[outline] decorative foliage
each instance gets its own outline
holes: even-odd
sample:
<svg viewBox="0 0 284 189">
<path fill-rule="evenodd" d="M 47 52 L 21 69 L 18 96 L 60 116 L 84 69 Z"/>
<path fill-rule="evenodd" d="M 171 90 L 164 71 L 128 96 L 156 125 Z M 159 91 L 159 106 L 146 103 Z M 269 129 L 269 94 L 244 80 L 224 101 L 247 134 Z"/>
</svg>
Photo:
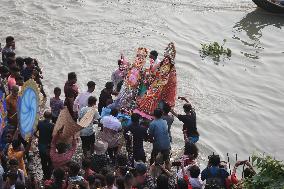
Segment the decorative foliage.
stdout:
<svg viewBox="0 0 284 189">
<path fill-rule="evenodd" d="M 253 156 L 252 159 L 254 164 L 257 168 L 257 174 L 253 176 L 253 177 L 249 179 L 245 179 L 243 183 L 243 188 L 252 189 L 283 189 L 284 187 L 284 165 L 282 161 L 275 160 L 275 159 L 270 156 L 266 156 L 264 155 L 262 156 Z"/>
<path fill-rule="evenodd" d="M 232 57 L 231 56 L 232 52 L 231 49 L 223 47 L 225 46 L 226 41 L 224 38 L 223 43 L 221 46 L 218 42 L 215 42 L 207 44 L 201 44 L 202 48 L 200 51 L 200 56 L 203 58 L 208 57 L 206 56 L 212 57 L 213 61 L 215 61 L 219 62 L 221 57 L 226 58 Z"/>
</svg>

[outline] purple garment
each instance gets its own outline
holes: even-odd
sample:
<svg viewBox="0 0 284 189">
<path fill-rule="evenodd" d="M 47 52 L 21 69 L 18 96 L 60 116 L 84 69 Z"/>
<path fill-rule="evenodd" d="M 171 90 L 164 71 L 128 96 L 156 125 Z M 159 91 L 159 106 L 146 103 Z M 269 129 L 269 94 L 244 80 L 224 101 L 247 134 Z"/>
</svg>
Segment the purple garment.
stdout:
<svg viewBox="0 0 284 189">
<path fill-rule="evenodd" d="M 50 99 L 50 105 L 53 118 L 54 117 L 58 117 L 61 110 L 63 109 L 64 105 L 62 100 L 61 99 L 57 99 L 53 97 L 53 98 Z"/>
</svg>

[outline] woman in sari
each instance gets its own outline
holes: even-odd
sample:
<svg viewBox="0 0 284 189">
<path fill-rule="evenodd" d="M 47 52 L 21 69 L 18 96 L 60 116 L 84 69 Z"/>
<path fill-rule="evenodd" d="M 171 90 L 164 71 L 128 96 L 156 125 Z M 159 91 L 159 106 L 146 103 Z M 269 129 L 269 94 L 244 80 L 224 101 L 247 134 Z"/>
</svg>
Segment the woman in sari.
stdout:
<svg viewBox="0 0 284 189">
<path fill-rule="evenodd" d="M 175 47 L 173 43 L 170 43 L 166 49 L 164 54 L 164 58 L 160 64 L 156 72 L 154 82 L 150 86 L 146 94 L 137 100 L 137 107 L 134 112 L 139 114 L 143 117 L 149 119 L 153 119 L 152 114 L 154 110 L 158 107 L 159 103 L 166 103 L 172 107 L 175 105 L 176 93 L 177 86 L 176 71 L 174 64 L 174 61 L 176 53 Z"/>
</svg>

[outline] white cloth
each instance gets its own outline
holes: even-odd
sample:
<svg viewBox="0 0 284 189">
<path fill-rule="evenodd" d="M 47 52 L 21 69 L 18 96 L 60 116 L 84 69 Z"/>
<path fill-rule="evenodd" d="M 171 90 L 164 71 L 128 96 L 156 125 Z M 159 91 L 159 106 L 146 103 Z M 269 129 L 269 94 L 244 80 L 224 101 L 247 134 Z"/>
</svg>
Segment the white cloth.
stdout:
<svg viewBox="0 0 284 189">
<path fill-rule="evenodd" d="M 99 112 L 97 111 L 95 111 L 93 118 L 93 120 L 91 124 L 85 128 L 80 131 L 80 136 L 90 136 L 95 133 L 95 125 L 93 123 L 94 121 L 99 119 L 100 117 Z M 90 110 L 94 107 L 83 107 L 80 112 L 79 115 L 79 120 Z"/>
<path fill-rule="evenodd" d="M 115 117 L 111 115 L 109 116 L 104 116 L 101 120 L 101 122 L 103 125 L 105 127 L 112 130 L 117 131 L 121 130 L 122 128 L 121 122 Z"/>
<path fill-rule="evenodd" d="M 87 91 L 87 92 L 82 93 L 77 96 L 74 102 L 73 109 L 73 111 L 78 112 L 84 107 L 88 106 L 88 98 L 93 94 L 91 93 Z"/>
</svg>

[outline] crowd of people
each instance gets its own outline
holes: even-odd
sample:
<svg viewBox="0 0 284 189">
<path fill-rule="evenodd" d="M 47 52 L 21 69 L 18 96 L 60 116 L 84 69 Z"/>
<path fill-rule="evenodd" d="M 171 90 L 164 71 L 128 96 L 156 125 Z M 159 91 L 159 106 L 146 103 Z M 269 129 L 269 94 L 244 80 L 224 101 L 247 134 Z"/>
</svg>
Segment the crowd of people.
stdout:
<svg viewBox="0 0 284 189">
<path fill-rule="evenodd" d="M 68 77 L 63 90 L 65 99 L 61 99 L 61 91 L 59 87 L 54 88 L 54 97 L 50 98 L 50 109 L 44 111 L 42 120 L 40 120 L 34 135 L 27 140 L 22 137 L 19 127 L 17 101 L 19 92 L 24 83 L 30 79 L 35 80 L 39 87 L 43 97 L 46 97 L 41 80 L 42 73 L 37 60 L 33 58 L 24 58 L 16 56 L 15 51 L 16 47 L 14 38 L 10 35 L 6 40 L 6 44 L 2 51 L 2 61 L 0 69 L 0 88 L 7 105 L 7 124 L 3 129 L 1 140 L 0 189 L 22 189 L 26 188 L 65 189 L 81 188 L 88 189 L 176 189 L 230 188 L 234 185 L 238 187 L 241 182 L 237 177 L 236 170 L 239 165 L 248 165 L 244 172 L 244 177 L 250 177 L 255 173 L 248 161 L 237 162 L 230 176 L 226 163 L 222 162 L 217 154 L 209 156 L 209 164 L 202 172 L 197 160 L 199 153 L 197 145 L 199 138 L 196 122 L 196 113 L 191 103 L 184 97 L 177 98 L 185 102 L 183 106 L 184 113 L 180 114 L 175 111 L 172 103 L 164 102 L 160 104 L 154 103 L 156 107 L 150 113 L 142 108 L 144 100 L 151 94 L 160 90 L 161 96 L 166 95 L 152 83 L 157 84 L 167 76 L 174 73 L 172 64 L 168 71 L 168 75 L 163 73 L 167 61 L 173 63 L 173 59 L 170 55 L 165 53 L 165 58 L 160 62 L 157 51 L 151 51 L 149 56 L 150 66 L 145 73 L 157 76 L 146 81 L 138 91 L 133 90 L 136 85 L 136 80 L 126 75 L 130 73 L 141 74 L 141 64 L 135 63 L 135 67 L 131 66 L 122 55 L 118 62 L 118 68 L 112 74 L 110 81 L 106 82 L 105 87 L 101 92 L 98 100 L 93 94 L 96 89 L 96 83 L 92 81 L 87 82 L 87 91 L 80 92 L 77 82 L 77 76 L 75 72 L 68 73 Z M 61 112 L 66 107 L 74 122 L 80 121 L 89 111 L 93 111 L 92 122 L 81 130 L 79 134 L 75 133 L 67 142 L 62 140 L 63 130 L 54 131 L 57 122 L 61 121 Z M 183 125 L 182 129 L 184 141 L 183 155 L 174 161 L 170 161 L 171 157 L 171 144 L 175 142 L 175 138 L 171 134 L 171 127 L 176 117 Z M 29 153 L 32 143 L 37 145 L 43 173 L 42 180 L 29 169 L 30 158 Z M 145 49 L 138 49 L 137 62 L 145 61 Z M 147 157 L 144 146 L 145 142 L 152 143 L 152 151 L 150 157 Z M 125 103 L 122 99 L 137 99 L 138 111 L 134 110 L 132 101 Z M 78 152 L 77 148 L 82 148 L 81 160 L 73 158 Z M 121 94 L 129 94 L 131 88 L 131 95 L 126 98 Z M 140 112 L 144 110 L 148 115 Z M 178 171 L 172 167 L 178 167 Z"/>
</svg>

